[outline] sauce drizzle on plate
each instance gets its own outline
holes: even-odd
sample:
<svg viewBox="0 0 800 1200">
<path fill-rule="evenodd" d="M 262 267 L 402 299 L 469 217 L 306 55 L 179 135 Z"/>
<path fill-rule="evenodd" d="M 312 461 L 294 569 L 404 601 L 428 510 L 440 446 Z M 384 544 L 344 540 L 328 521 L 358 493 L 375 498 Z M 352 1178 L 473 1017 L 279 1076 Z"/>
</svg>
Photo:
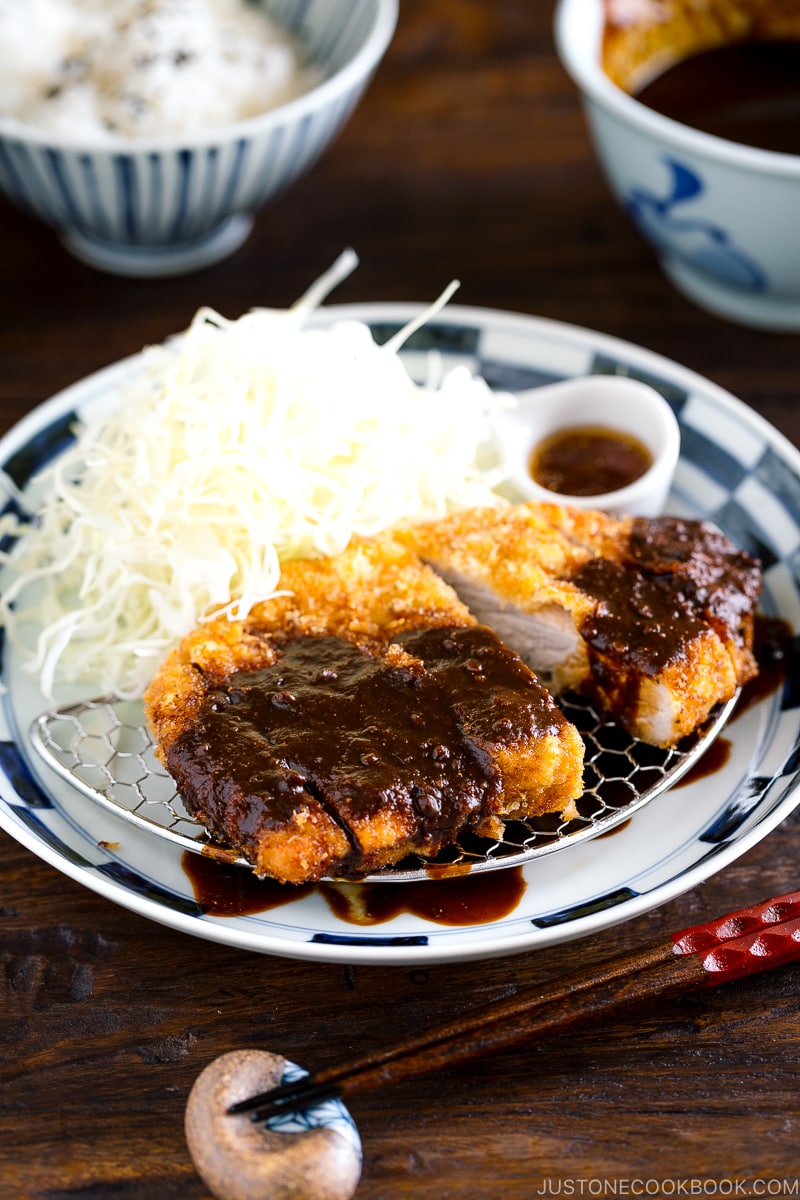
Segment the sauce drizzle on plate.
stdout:
<svg viewBox="0 0 800 1200">
<path fill-rule="evenodd" d="M 525 890 L 522 868 L 516 867 L 487 874 L 463 874 L 459 872 L 426 881 L 400 884 L 360 883 L 331 883 L 298 886 L 282 885 L 268 879 L 260 880 L 247 869 L 219 862 L 207 856 L 184 852 L 181 865 L 192 885 L 196 900 L 210 914 L 217 917 L 237 917 L 263 912 L 292 903 L 316 890 L 323 896 L 333 912 L 342 922 L 363 927 L 383 924 L 405 912 L 437 924 L 471 926 L 502 920 L 515 909 Z"/>
</svg>

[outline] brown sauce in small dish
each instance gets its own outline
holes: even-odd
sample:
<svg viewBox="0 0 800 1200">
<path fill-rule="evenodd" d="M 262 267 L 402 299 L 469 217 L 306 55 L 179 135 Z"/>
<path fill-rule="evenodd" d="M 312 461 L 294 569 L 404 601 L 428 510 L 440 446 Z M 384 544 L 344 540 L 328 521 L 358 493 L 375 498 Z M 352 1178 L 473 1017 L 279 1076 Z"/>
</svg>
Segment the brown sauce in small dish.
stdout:
<svg viewBox="0 0 800 1200">
<path fill-rule="evenodd" d="M 646 473 L 653 461 L 650 451 L 637 439 L 630 435 L 600 426 L 582 425 L 559 430 L 545 438 L 535 446 L 529 460 L 529 470 L 534 482 L 550 491 L 564 495 L 589 496 L 611 493 L 629 485 Z"/>
</svg>

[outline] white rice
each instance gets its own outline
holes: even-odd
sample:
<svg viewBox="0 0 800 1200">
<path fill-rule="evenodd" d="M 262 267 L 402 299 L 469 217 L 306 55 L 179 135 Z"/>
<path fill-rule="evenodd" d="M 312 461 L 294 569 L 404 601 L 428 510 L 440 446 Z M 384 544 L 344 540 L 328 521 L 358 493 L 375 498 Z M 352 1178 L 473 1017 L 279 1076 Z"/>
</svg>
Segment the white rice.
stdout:
<svg viewBox="0 0 800 1200">
<path fill-rule="evenodd" d="M 262 12 L 244 0 L 0 0 L 0 115 L 59 134 L 100 141 L 187 133 L 198 128 L 219 127 L 265 112 L 305 92 L 319 80 L 305 63 L 301 47 Z"/>
</svg>

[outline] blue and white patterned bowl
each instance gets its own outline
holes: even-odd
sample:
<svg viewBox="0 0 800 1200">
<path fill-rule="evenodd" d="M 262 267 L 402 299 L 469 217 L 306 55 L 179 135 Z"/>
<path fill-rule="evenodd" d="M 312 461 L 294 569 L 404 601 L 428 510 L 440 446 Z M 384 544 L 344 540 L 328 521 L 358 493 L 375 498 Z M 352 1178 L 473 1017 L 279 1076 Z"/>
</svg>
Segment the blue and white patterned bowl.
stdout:
<svg viewBox="0 0 800 1200">
<path fill-rule="evenodd" d="M 244 242 L 252 226 L 254 212 L 273 199 L 312 166 L 335 137 L 361 97 L 393 36 L 399 7 L 396 0 L 260 0 L 266 13 L 301 40 L 324 78 L 314 89 L 272 111 L 221 129 L 198 129 L 189 142 L 182 136 L 139 139 L 103 146 L 48 133 L 0 116 L 0 188 L 11 201 L 53 227 L 70 253 L 95 267 L 122 275 L 165 276 L 199 269 L 229 255 Z"/>
<path fill-rule="evenodd" d="M 556 41 L 560 58 L 581 92 L 589 128 L 599 159 L 615 197 L 656 252 L 665 273 L 679 291 L 706 310 L 745 325 L 779 331 L 800 330 L 800 156 L 759 149 L 703 133 L 653 111 L 614 84 L 600 65 L 605 15 L 604 0 L 559 0 L 556 18 Z"/>
</svg>

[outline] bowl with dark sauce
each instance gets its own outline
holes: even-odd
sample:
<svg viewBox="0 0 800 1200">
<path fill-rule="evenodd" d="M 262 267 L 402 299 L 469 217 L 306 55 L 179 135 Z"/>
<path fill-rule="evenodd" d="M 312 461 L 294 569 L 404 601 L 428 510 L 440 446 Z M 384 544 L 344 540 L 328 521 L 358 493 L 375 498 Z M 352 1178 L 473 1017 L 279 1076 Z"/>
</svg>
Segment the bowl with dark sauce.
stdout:
<svg viewBox="0 0 800 1200">
<path fill-rule="evenodd" d="M 593 144 L 612 191 L 642 236 L 651 244 L 667 277 L 683 295 L 713 315 L 755 328 L 789 332 L 800 329 L 800 32 L 800 5 L 783 0 L 707 0 L 701 7 L 689 0 L 559 0 L 554 28 L 560 59 L 580 91 Z"/>
<path fill-rule="evenodd" d="M 505 452 L 511 491 L 523 499 L 644 516 L 657 516 L 665 506 L 680 454 L 680 428 L 669 402 L 653 387 L 625 376 L 591 375 L 517 393 L 513 407 L 502 414 L 497 427 Z"/>
</svg>

